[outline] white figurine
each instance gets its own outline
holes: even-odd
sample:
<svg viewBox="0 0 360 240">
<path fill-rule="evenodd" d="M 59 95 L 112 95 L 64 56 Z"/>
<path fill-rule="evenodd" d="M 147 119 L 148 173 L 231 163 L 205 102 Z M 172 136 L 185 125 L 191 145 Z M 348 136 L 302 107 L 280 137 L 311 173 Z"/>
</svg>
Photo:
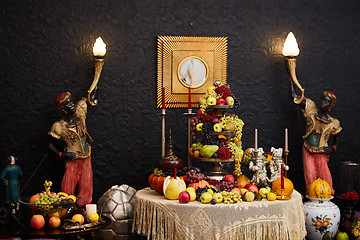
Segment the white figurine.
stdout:
<svg viewBox="0 0 360 240">
<path fill-rule="evenodd" d="M 284 168 L 284 170 L 288 170 L 290 168 L 286 165 L 285 165 L 283 161 L 282 157 L 283 153 L 283 149 L 281 148 L 275 149 L 277 148 L 272 147 L 271 148 L 270 152 L 273 154 L 272 159 L 268 162 L 270 171 L 270 178 L 268 178 L 268 181 L 271 182 L 275 181 L 276 179 L 281 177 L 281 164 L 284 164 Z"/>
<path fill-rule="evenodd" d="M 257 184 L 261 182 L 267 182 L 266 162 L 263 155 L 263 150 L 262 148 L 258 148 L 257 152 L 257 156 L 256 160 L 250 162 L 249 165 L 249 170 L 253 172 L 254 172 L 251 182 Z M 254 151 L 253 147 L 250 151 L 250 153 L 254 153 L 255 149 Z"/>
</svg>

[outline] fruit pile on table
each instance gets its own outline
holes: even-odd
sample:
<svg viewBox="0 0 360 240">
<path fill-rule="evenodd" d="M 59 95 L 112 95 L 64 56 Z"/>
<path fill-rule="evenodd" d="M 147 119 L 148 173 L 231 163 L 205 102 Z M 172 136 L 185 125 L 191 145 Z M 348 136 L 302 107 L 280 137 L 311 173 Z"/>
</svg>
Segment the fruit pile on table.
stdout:
<svg viewBox="0 0 360 240">
<path fill-rule="evenodd" d="M 76 201 L 76 197 L 74 195 L 70 195 L 64 192 L 60 192 L 56 193 L 50 191 L 53 182 L 46 180 L 44 184 L 45 191 L 35 194 L 31 197 L 28 203 L 22 202 L 30 207 L 34 213 L 30 220 L 30 224 L 31 228 L 36 229 L 41 229 L 45 227 L 47 222 L 48 228 L 58 228 L 63 225 L 65 221 L 67 226 L 75 226 L 85 224 L 94 223 L 98 221 L 99 217 L 98 213 L 92 213 L 87 217 L 84 209 L 79 208 L 75 205 Z"/>
<path fill-rule="evenodd" d="M 275 201 L 277 198 L 277 193 L 279 186 L 277 182 L 271 187 L 263 183 L 257 185 L 251 182 L 247 177 L 243 175 L 239 178 L 235 179 L 234 175 L 228 174 L 221 180 L 207 179 L 198 167 L 189 169 L 184 176 L 178 177 L 174 174 L 174 176 L 164 176 L 164 173 L 160 169 L 156 168 L 149 178 L 150 186 L 157 188 L 154 182 L 150 181 L 153 177 L 164 178 L 162 189 L 163 192 L 158 192 L 170 200 L 177 200 L 181 203 L 187 203 L 195 201 L 198 201 L 205 204 L 210 203 L 214 205 L 219 203 L 232 204 L 244 202 L 261 201 L 262 199 L 266 199 L 270 201 Z M 293 186 L 286 190 L 291 195 L 293 188 Z M 174 169 L 174 173 L 180 172 L 180 171 Z M 156 175 L 163 174 L 163 176 L 154 176 Z M 291 182 L 288 178 L 285 180 Z M 158 181 L 159 185 L 162 181 Z"/>
</svg>

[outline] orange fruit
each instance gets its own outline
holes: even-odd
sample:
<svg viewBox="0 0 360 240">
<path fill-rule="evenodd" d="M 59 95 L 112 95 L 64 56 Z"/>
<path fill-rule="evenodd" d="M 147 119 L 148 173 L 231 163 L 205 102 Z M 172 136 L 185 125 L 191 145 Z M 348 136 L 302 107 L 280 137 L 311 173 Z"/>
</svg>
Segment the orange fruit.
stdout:
<svg viewBox="0 0 360 240">
<path fill-rule="evenodd" d="M 80 225 L 84 223 L 84 216 L 81 214 L 76 214 L 72 217 L 72 221 L 77 222 L 80 224 Z"/>
<path fill-rule="evenodd" d="M 285 191 L 284 195 L 289 196 L 291 195 L 294 189 L 294 188 L 293 184 L 291 180 L 287 178 L 284 178 L 284 187 Z M 272 185 L 272 191 L 276 193 L 277 195 L 281 195 L 281 178 L 279 178 L 275 180 Z"/>
</svg>

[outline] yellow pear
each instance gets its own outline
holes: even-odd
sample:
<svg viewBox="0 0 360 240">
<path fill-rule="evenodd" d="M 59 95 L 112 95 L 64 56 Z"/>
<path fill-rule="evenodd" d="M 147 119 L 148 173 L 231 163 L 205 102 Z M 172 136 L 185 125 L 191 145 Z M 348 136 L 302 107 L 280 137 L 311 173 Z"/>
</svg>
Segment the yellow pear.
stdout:
<svg viewBox="0 0 360 240">
<path fill-rule="evenodd" d="M 196 192 L 191 190 L 185 190 L 189 192 L 190 196 L 190 200 L 191 202 L 196 200 Z"/>
</svg>

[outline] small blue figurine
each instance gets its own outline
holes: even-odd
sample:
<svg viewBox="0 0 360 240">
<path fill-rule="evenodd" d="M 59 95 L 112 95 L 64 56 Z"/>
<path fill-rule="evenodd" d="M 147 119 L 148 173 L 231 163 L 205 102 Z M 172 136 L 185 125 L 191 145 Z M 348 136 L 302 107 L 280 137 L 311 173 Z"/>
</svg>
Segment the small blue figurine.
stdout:
<svg viewBox="0 0 360 240">
<path fill-rule="evenodd" d="M 23 174 L 19 166 L 14 163 L 17 159 L 17 158 L 13 156 L 8 156 L 7 159 L 8 164 L 2 172 L 0 176 L 1 181 L 5 183 L 6 185 L 6 193 L 7 201 L 12 202 L 18 202 L 20 199 L 20 193 L 19 180 L 22 176 Z"/>
</svg>

